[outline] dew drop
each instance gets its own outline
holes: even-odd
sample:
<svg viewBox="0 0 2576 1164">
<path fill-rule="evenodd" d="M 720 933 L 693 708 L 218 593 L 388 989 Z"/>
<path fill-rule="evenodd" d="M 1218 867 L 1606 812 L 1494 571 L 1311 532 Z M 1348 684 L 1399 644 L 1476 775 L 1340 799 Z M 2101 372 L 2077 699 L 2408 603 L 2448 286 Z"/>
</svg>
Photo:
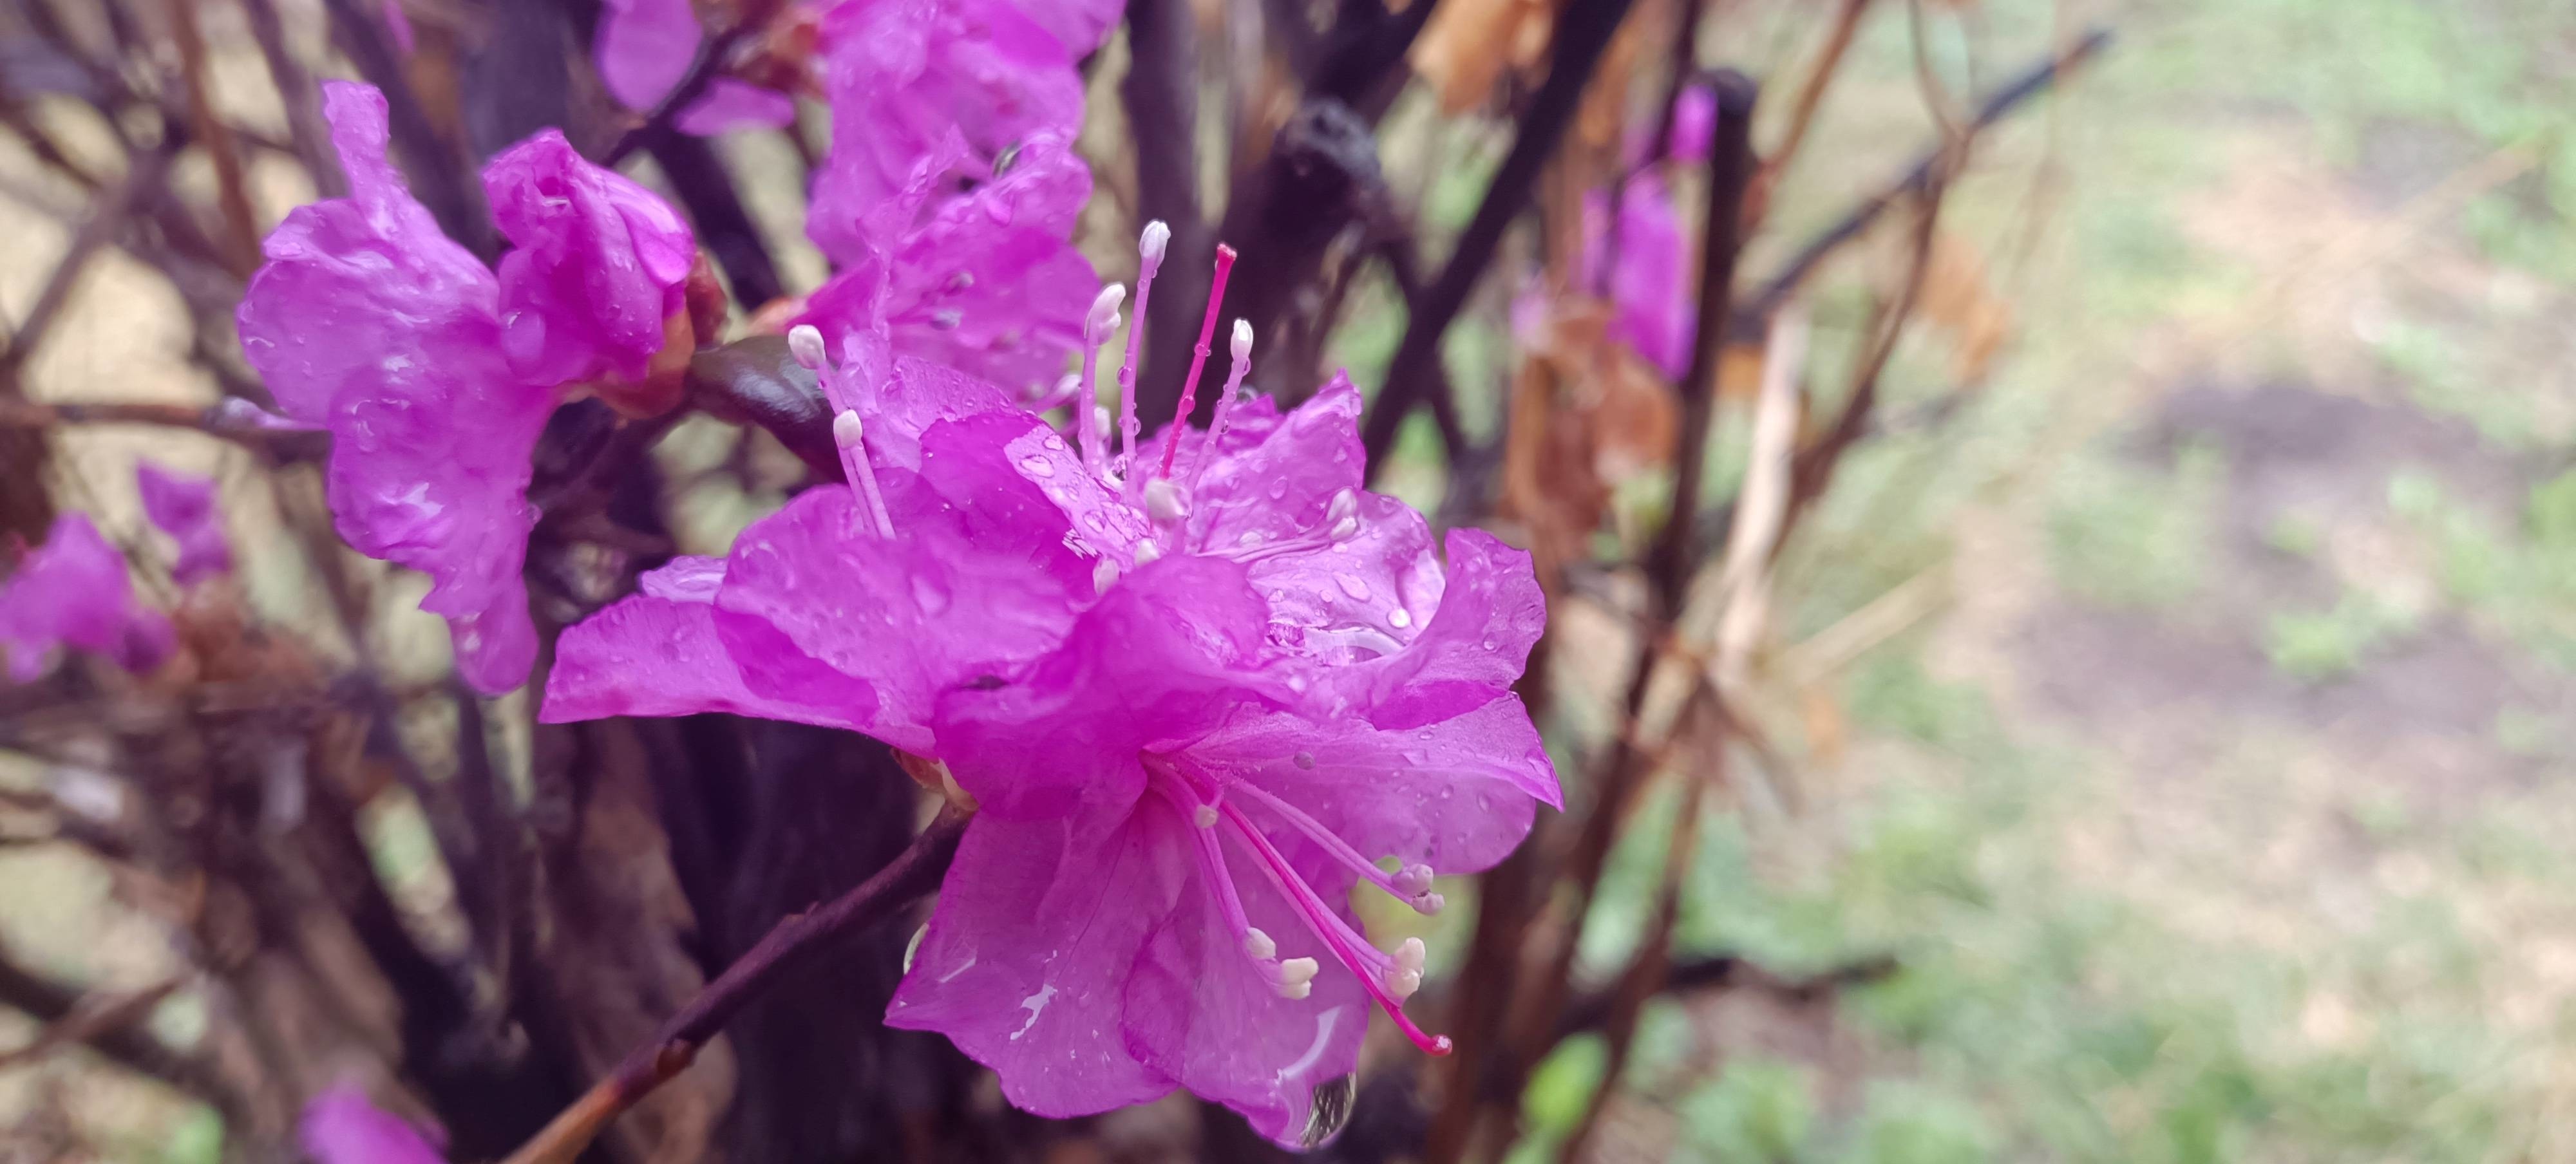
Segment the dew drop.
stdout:
<svg viewBox="0 0 2576 1164">
<path fill-rule="evenodd" d="M 1406 629 L 1412 624 L 1412 618 L 1406 609 L 1399 607 L 1390 611 L 1388 618 L 1390 625 L 1397 629 Z"/>
<path fill-rule="evenodd" d="M 1482 640 L 1480 645 L 1482 649 L 1489 652 L 1496 651 L 1500 648 L 1498 640 L 1490 636 Z"/>
<path fill-rule="evenodd" d="M 951 595 L 945 587 L 926 575 L 916 574 L 912 580 L 913 593 L 917 604 L 925 614 L 934 616 L 943 612 L 950 605 Z"/>
<path fill-rule="evenodd" d="M 1302 751 L 1295 754 L 1292 761 L 1300 770 L 1311 770 L 1315 765 L 1315 758 L 1311 752 Z"/>
<path fill-rule="evenodd" d="M 1340 590 L 1354 600 L 1366 600 L 1369 596 L 1369 588 L 1362 580 L 1350 575 L 1336 575 L 1335 580 Z"/>
<path fill-rule="evenodd" d="M 1051 451 L 1064 451 L 1067 447 L 1066 443 L 1060 436 L 1050 435 L 1043 442 L 1044 447 Z"/>
<path fill-rule="evenodd" d="M 1309 1150 L 1322 1147 L 1337 1137 L 1350 1122 L 1356 1096 L 1356 1078 L 1351 1075 L 1344 1075 L 1314 1086 L 1311 1093 L 1311 1110 L 1307 1125 L 1299 1137 L 1300 1148 Z"/>
<path fill-rule="evenodd" d="M 1054 471 L 1052 463 L 1044 457 L 1033 455 L 1021 459 L 1020 464 L 1021 468 L 1033 476 L 1044 477 L 1051 477 Z"/>
<path fill-rule="evenodd" d="M 1272 482 L 1267 492 L 1270 499 L 1276 501 L 1284 499 L 1288 489 L 1287 483 L 1283 478 Z"/>
</svg>

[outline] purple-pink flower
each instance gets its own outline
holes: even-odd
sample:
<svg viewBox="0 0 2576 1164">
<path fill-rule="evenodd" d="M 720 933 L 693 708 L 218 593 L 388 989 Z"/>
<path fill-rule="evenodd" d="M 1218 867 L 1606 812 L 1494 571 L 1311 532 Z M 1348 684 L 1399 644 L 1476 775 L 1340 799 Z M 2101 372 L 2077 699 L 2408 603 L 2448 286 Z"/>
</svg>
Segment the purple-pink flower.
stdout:
<svg viewBox="0 0 2576 1164">
<path fill-rule="evenodd" d="M 726 560 L 684 559 L 648 577 L 640 592 L 563 635 L 542 718 L 728 711 L 846 727 L 942 762 L 981 805 L 887 1021 L 943 1033 L 997 1072 L 1012 1102 L 1042 1115 L 1083 1115 L 1184 1088 L 1234 1107 L 1283 1144 L 1308 1137 L 1314 1087 L 1352 1071 L 1372 1003 L 1426 1050 L 1446 1050 L 1402 1015 L 1428 954 L 1417 940 L 1383 952 L 1361 932 L 1348 896 L 1364 880 L 1426 912 L 1439 908 L 1433 874 L 1481 870 L 1520 842 L 1538 802 L 1558 803 L 1553 767 L 1511 687 L 1545 621 L 1529 558 L 1478 531 L 1452 531 L 1444 570 L 1422 518 L 1400 502 L 1363 491 L 1358 394 L 1341 378 L 1291 414 L 1240 394 L 1252 337 L 1239 326 L 1214 426 L 1143 442 L 1125 422 L 1114 439 L 1083 409 L 1070 441 L 992 389 L 851 336 L 834 365 L 819 334 L 799 327 L 790 342 L 824 382 L 850 486 L 822 485 L 744 531 Z M 1112 288 L 1087 315 L 1085 384 L 1124 291 Z M 1123 413 L 1133 415 L 1133 373 L 1121 376 Z"/>
<path fill-rule="evenodd" d="M 43 544 L 28 554 L 0 589 L 0 654 L 6 654 L 8 676 L 15 682 L 29 682 L 44 674 L 58 646 L 104 655 L 130 672 L 143 673 L 158 666 L 174 648 L 174 631 L 165 616 L 137 602 L 123 555 L 103 538 L 86 515 L 68 511 L 56 517 Z"/>
<path fill-rule="evenodd" d="M 356 549 L 429 574 L 435 584 L 422 606 L 450 620 L 460 673 L 479 690 L 501 693 L 524 681 L 537 647 L 521 575 L 526 539 L 537 515 L 526 499 L 533 445 L 554 408 L 578 388 L 674 373 L 690 347 L 681 290 L 695 246 L 678 215 L 639 185 L 580 159 L 552 129 L 493 157 L 483 176 L 498 226 L 515 247 L 497 275 L 444 235 L 386 158 L 386 109 L 382 94 L 362 84 L 326 83 L 325 108 L 352 193 L 296 209 L 263 244 L 267 262 L 253 279 L 238 314 L 244 352 L 290 416 L 334 433 L 328 488 L 339 532 Z"/>
<path fill-rule="evenodd" d="M 654 109 L 684 77 L 706 33 L 689 0 L 606 0 L 601 13 L 593 57 L 603 83 L 620 103 L 636 111 Z M 702 95 L 681 112 L 675 123 L 682 132 L 704 136 L 742 127 L 774 127 L 788 125 L 795 116 L 794 100 L 790 95 L 722 75 L 710 79 Z"/>
<path fill-rule="evenodd" d="M 205 578 L 229 572 L 233 564 L 231 548 L 224 530 L 215 483 L 211 478 L 167 470 L 149 462 L 140 463 L 137 474 L 142 508 L 150 521 L 173 539 L 179 551 L 171 566 L 172 579 L 183 587 Z"/>
<path fill-rule="evenodd" d="M 318 1094 L 307 1103 L 299 1120 L 298 1137 L 305 1154 L 318 1164 L 444 1164 L 439 1151 L 421 1131 L 400 1118 L 377 1108 L 359 1088 L 342 1084 Z"/>
</svg>

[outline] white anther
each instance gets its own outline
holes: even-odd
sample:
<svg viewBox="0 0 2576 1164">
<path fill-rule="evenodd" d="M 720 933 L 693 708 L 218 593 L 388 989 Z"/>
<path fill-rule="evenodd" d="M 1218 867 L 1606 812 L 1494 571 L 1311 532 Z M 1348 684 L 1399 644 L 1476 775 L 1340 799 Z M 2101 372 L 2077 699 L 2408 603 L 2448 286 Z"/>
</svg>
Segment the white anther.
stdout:
<svg viewBox="0 0 2576 1164">
<path fill-rule="evenodd" d="M 1402 867 L 1390 877 L 1390 882 L 1398 892 L 1409 899 L 1418 897 L 1430 890 L 1435 872 L 1426 864 L 1409 864 Z"/>
<path fill-rule="evenodd" d="M 824 340 L 817 328 L 809 324 L 800 324 L 790 329 L 787 336 L 791 353 L 800 365 L 810 370 L 822 370 L 826 365 L 826 350 Z"/>
<path fill-rule="evenodd" d="M 1175 523 L 1188 515 L 1189 510 L 1177 487 L 1170 478 L 1157 477 L 1146 482 L 1143 492 L 1146 510 L 1150 518 L 1157 523 Z"/>
<path fill-rule="evenodd" d="M 1356 536 L 1360 526 L 1355 517 L 1347 517 L 1334 524 L 1328 532 L 1328 539 L 1335 542 L 1341 542 Z"/>
<path fill-rule="evenodd" d="M 1440 913 L 1445 906 L 1445 896 L 1436 892 L 1428 892 L 1417 897 L 1411 904 L 1418 913 L 1424 916 L 1434 916 Z"/>
<path fill-rule="evenodd" d="M 1241 361 L 1248 359 L 1254 340 L 1254 332 L 1249 322 L 1238 318 L 1234 323 L 1231 342 L 1231 355 L 1234 360 Z"/>
<path fill-rule="evenodd" d="M 1127 293 L 1124 285 L 1112 284 L 1103 288 L 1096 297 L 1086 318 L 1085 333 L 1087 341 L 1097 345 L 1119 326 L 1119 309 Z"/>
<path fill-rule="evenodd" d="M 1159 266 L 1166 254 L 1171 233 L 1169 226 L 1161 219 L 1150 221 L 1142 230 L 1139 245 L 1143 264 L 1149 269 Z"/>
<path fill-rule="evenodd" d="M 1067 373 L 1057 381 L 1052 391 L 1040 394 L 1047 397 L 1070 397 L 1078 392 L 1081 379 L 1079 373 Z"/>
<path fill-rule="evenodd" d="M 1244 939 L 1244 951 L 1253 959 L 1266 961 L 1276 955 L 1276 944 L 1263 930 L 1250 926 Z"/>
<path fill-rule="evenodd" d="M 1383 975 L 1382 984 L 1386 992 L 1398 1002 L 1406 1000 L 1419 990 L 1422 983 L 1422 974 L 1418 971 L 1397 968 L 1389 970 Z"/>
<path fill-rule="evenodd" d="M 1290 990 L 1304 987 L 1314 979 L 1320 968 L 1318 960 L 1310 957 L 1284 959 L 1280 964 L 1280 982 L 1283 994 Z M 1304 997 L 1301 993 L 1289 997 Z"/>
<path fill-rule="evenodd" d="M 1093 409 L 1095 422 L 1095 430 L 1104 433 L 1109 432 L 1110 418 L 1110 410 L 1104 405 L 1094 404 Z"/>
<path fill-rule="evenodd" d="M 1095 586 L 1095 593 L 1103 593 L 1115 583 L 1121 574 L 1115 561 L 1104 556 L 1095 565 L 1093 572 L 1093 579 Z"/>
<path fill-rule="evenodd" d="M 833 424 L 833 434 L 837 444 L 842 448 L 855 450 L 863 447 L 864 425 L 861 417 L 853 410 L 844 410 L 836 415 Z"/>
<path fill-rule="evenodd" d="M 1162 550 L 1158 544 L 1149 540 L 1138 543 L 1134 552 L 1136 564 L 1141 567 L 1159 559 L 1162 555 Z"/>
<path fill-rule="evenodd" d="M 1202 803 L 1194 809 L 1193 818 L 1197 827 L 1204 829 L 1214 828 L 1220 819 L 1218 810 L 1212 805 Z"/>
<path fill-rule="evenodd" d="M 1356 491 L 1346 488 L 1336 492 L 1328 504 L 1326 519 L 1337 523 L 1344 520 L 1355 519 L 1358 505 Z"/>
<path fill-rule="evenodd" d="M 1294 1001 L 1307 999 L 1312 993 L 1312 985 L 1308 982 L 1300 982 L 1292 985 L 1283 983 L 1278 989 L 1279 995 L 1285 999 Z"/>
<path fill-rule="evenodd" d="M 1426 967 L 1427 949 L 1420 937 L 1407 937 L 1390 956 L 1397 967 L 1418 974 Z"/>
</svg>

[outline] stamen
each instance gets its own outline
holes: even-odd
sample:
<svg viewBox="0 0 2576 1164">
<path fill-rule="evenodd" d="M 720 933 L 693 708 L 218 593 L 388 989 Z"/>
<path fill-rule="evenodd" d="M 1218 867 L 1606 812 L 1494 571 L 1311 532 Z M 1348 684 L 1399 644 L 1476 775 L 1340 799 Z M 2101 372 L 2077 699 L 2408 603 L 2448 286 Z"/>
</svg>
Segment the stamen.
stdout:
<svg viewBox="0 0 2576 1164">
<path fill-rule="evenodd" d="M 1119 376 L 1120 398 L 1119 428 L 1122 471 L 1132 480 L 1136 448 L 1141 428 L 1137 415 L 1135 385 L 1151 286 L 1166 253 L 1171 231 L 1161 219 L 1147 223 L 1140 237 L 1140 268 L 1137 282 L 1135 324 L 1130 330 Z"/>
<path fill-rule="evenodd" d="M 1135 563 L 1140 567 L 1159 559 L 1162 555 L 1162 550 L 1158 544 L 1150 540 L 1137 542 L 1134 552 Z"/>
<path fill-rule="evenodd" d="M 1096 478 L 1106 472 L 1107 452 L 1096 396 L 1095 381 L 1099 348 L 1117 328 L 1119 321 L 1118 308 L 1125 296 L 1124 286 L 1113 284 L 1100 291 L 1086 318 L 1082 366 L 1072 402 L 1076 415 L 1079 445 L 1087 467 Z"/>
<path fill-rule="evenodd" d="M 1116 582 L 1120 575 L 1119 568 L 1114 560 L 1105 556 L 1096 561 L 1093 573 L 1093 579 L 1095 586 L 1095 593 L 1104 593 Z"/>
<path fill-rule="evenodd" d="M 1173 421 L 1169 427 L 1159 475 L 1166 478 L 1171 475 L 1181 432 L 1194 409 L 1197 384 L 1211 351 L 1211 343 L 1224 293 L 1237 254 L 1230 246 L 1220 244 L 1217 248 L 1213 278 L 1202 327 Z"/>
<path fill-rule="evenodd" d="M 883 537 L 892 538 L 894 533 L 889 514 L 864 445 L 864 424 L 857 411 L 844 409 L 834 417 L 833 432 L 845 472 L 864 497 L 878 532 Z"/>
<path fill-rule="evenodd" d="M 1158 477 L 1147 482 L 1143 491 L 1146 511 L 1150 519 L 1159 524 L 1169 525 L 1180 521 L 1188 515 L 1189 510 L 1171 479 Z"/>
<path fill-rule="evenodd" d="M 1201 804 L 1194 811 L 1194 822 L 1200 829 L 1212 829 L 1220 820 L 1219 814 L 1213 805 Z"/>
<path fill-rule="evenodd" d="M 1244 795 L 1265 807 L 1360 877 L 1426 914 L 1436 912 L 1437 905 L 1425 910 L 1423 899 L 1436 896 L 1430 893 L 1434 871 L 1423 863 L 1404 866 L 1394 875 L 1387 874 L 1346 841 L 1301 810 L 1246 780 L 1229 784 L 1229 792 Z"/>
<path fill-rule="evenodd" d="M 1276 945 L 1269 935 L 1257 927 L 1250 927 L 1244 938 L 1244 948 L 1247 954 L 1257 960 L 1266 961 L 1276 956 Z"/>
<path fill-rule="evenodd" d="M 1259 859 L 1266 876 L 1278 887 L 1327 947 L 1351 971 L 1402 1033 L 1425 1053 L 1447 1055 L 1453 1048 L 1448 1037 L 1428 1035 L 1402 1012 L 1403 998 L 1390 991 L 1390 974 L 1395 984 L 1407 981 L 1402 975 L 1421 973 L 1371 947 L 1364 938 L 1353 932 L 1293 869 L 1270 841 L 1230 804 L 1220 808 L 1238 836 Z M 1418 987 L 1418 976 L 1410 985 Z"/>
<path fill-rule="evenodd" d="M 1302 1000 L 1311 994 L 1311 982 L 1320 969 L 1319 961 L 1310 957 L 1289 958 L 1280 963 L 1279 993 L 1282 997 L 1294 1000 Z"/>
<path fill-rule="evenodd" d="M 1234 323 L 1231 341 L 1231 367 L 1190 481 L 1190 495 L 1194 498 L 1199 495 L 1199 487 L 1209 468 L 1218 456 L 1220 443 L 1229 429 L 1232 413 L 1248 371 L 1254 336 L 1253 330 L 1247 321 L 1239 318 Z"/>
</svg>

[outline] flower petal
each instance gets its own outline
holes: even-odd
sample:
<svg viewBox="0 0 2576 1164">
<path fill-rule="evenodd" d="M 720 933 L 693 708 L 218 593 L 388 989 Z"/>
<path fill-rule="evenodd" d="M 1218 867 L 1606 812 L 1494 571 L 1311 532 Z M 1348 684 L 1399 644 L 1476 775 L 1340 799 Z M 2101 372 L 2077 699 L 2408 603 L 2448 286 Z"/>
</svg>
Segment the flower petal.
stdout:
<svg viewBox="0 0 2576 1164">
<path fill-rule="evenodd" d="M 124 556 L 101 536 L 86 514 L 65 511 L 56 517 L 43 544 L 27 556 L 0 590 L 0 642 L 12 681 L 29 682 L 42 675 L 57 645 L 105 655 L 129 671 L 140 673 L 157 667 L 174 649 L 174 633 L 166 617 L 136 603 Z"/>
<path fill-rule="evenodd" d="M 1280 679 L 1259 670 L 1265 611 L 1236 563 L 1198 556 L 1175 556 L 1148 564 L 1115 583 L 1075 624 L 1055 651 L 1014 673 L 949 691 L 937 707 L 938 754 L 989 815 L 1056 816 L 1133 803 L 1143 790 L 1145 777 L 1133 758 L 1146 746 L 1172 747 L 1215 728 L 1241 705 L 1283 704 L 1292 698 Z"/>
<path fill-rule="evenodd" d="M 968 827 L 921 942 L 885 1016 L 888 1026 L 945 1033 L 966 1054 L 995 1071 L 1011 1103 L 1048 1118 L 1083 1115 L 1150 1100 L 1172 1091 L 1174 1081 L 1142 1064 L 1128 1051 L 1118 1014 L 1140 947 L 1174 912 L 1184 881 L 1184 854 L 1118 808 L 1104 808 L 1083 815 L 1020 821 L 982 812 Z"/>
<path fill-rule="evenodd" d="M 1068 238 L 1091 189 L 1088 168 L 1061 134 L 1044 133 L 1023 142 L 1007 172 L 963 195 L 938 204 L 924 223 L 893 245 L 886 317 L 902 350 L 992 381 L 1019 400 L 1053 385 L 1080 342 L 1084 317 L 1100 286 L 1096 273 Z"/>
<path fill-rule="evenodd" d="M 634 181 L 583 159 L 557 130 L 547 129 L 495 156 L 485 167 L 483 180 L 496 224 L 514 246 L 499 265 L 500 302 L 511 366 L 527 382 L 550 385 L 580 382 L 608 375 L 639 381 L 665 340 L 665 318 L 683 309 L 683 285 L 695 256 L 695 240 L 674 209 Z"/>
<path fill-rule="evenodd" d="M 327 480 L 338 531 L 363 553 L 429 573 L 435 584 L 422 607 L 450 618 L 460 671 L 479 690 L 495 694 L 523 683 L 537 648 L 520 572 L 534 513 L 525 501 L 531 450 L 557 400 L 552 391 L 512 376 L 501 353 L 497 281 L 472 255 L 446 238 L 385 158 L 386 116 L 383 96 L 367 86 L 331 81 L 324 102 L 352 195 L 297 208 L 263 244 L 268 261 L 253 278 L 238 315 L 244 353 L 289 413 L 335 434 Z"/>
<path fill-rule="evenodd" d="M 1524 671 L 1529 653 L 1545 627 L 1545 601 L 1528 554 L 1481 530 L 1454 529 L 1447 536 L 1448 565 L 1446 583 L 1436 599 L 1437 610 L 1419 636 L 1400 651 L 1338 670 L 1329 681 L 1348 707 L 1381 728 L 1407 728 L 1445 719 L 1481 706 L 1507 692 Z"/>
<path fill-rule="evenodd" d="M 298 1139 L 304 1151 L 320 1164 L 442 1164 L 440 1154 L 418 1130 L 405 1121 L 374 1106 L 362 1091 L 352 1086 L 339 1086 L 323 1092 L 307 1103 L 299 1120 Z"/>
<path fill-rule="evenodd" d="M 185 587 L 202 578 L 228 572 L 232 567 L 232 555 L 219 510 L 215 484 L 211 478 L 165 470 L 148 461 L 138 465 L 138 484 L 143 508 L 148 518 L 176 541 L 180 552 L 170 568 L 173 580 Z"/>
<path fill-rule="evenodd" d="M 1500 861 L 1528 834 L 1537 802 L 1560 807 L 1561 795 L 1551 762 L 1526 709 L 1516 696 L 1505 695 L 1467 713 L 1421 727 L 1389 732 L 1344 718 L 1312 719 L 1287 713 L 1247 717 L 1200 744 L 1198 753 L 1243 772 L 1250 781 L 1304 811 L 1371 860 L 1393 855 L 1409 863 L 1429 863 L 1438 873 L 1475 872 Z"/>
<path fill-rule="evenodd" d="M 1224 845 L 1230 875 L 1251 923 L 1273 938 L 1281 957 L 1313 957 L 1324 965 L 1304 999 L 1285 999 L 1246 953 L 1211 898 L 1203 876 L 1195 866 L 1180 908 L 1145 942 L 1127 987 L 1122 1018 L 1129 1048 L 1141 1061 L 1205 1099 L 1220 1102 L 1242 1114 L 1257 1133 L 1291 1148 L 1308 1147 L 1316 1087 L 1353 1073 L 1368 1024 L 1370 1003 L 1357 979 L 1346 972 L 1239 846 Z M 1321 858 L 1300 860 L 1300 838 L 1273 838 L 1326 902 L 1346 903 L 1355 877 Z M 1156 815 L 1167 833 L 1190 827 L 1159 799 L 1139 809 Z M 1342 919 L 1356 927 L 1356 917 L 1341 906 Z"/>
<path fill-rule="evenodd" d="M 1318 526 L 1336 493 L 1362 488 L 1366 453 L 1356 430 L 1364 402 L 1345 374 L 1337 374 L 1318 393 L 1265 432 L 1258 444 L 1210 464 L 1193 500 L 1193 529 L 1204 546 L 1224 547 L 1242 544 L 1247 533 L 1259 541 L 1283 541 Z M 1257 425 L 1261 417 L 1248 406 L 1237 427 Z M 1226 444 L 1234 446 L 1238 436 L 1230 431 Z"/>
<path fill-rule="evenodd" d="M 615 716 L 667 716 L 719 712 L 865 731 L 877 711 L 871 689 L 844 684 L 832 692 L 841 702 L 824 707 L 751 692 L 715 627 L 715 599 L 726 569 L 723 560 L 683 557 L 638 578 L 639 591 L 562 632 L 547 682 L 541 722 L 558 723 Z M 817 696 L 830 689 L 806 686 L 802 693 Z"/>
</svg>

